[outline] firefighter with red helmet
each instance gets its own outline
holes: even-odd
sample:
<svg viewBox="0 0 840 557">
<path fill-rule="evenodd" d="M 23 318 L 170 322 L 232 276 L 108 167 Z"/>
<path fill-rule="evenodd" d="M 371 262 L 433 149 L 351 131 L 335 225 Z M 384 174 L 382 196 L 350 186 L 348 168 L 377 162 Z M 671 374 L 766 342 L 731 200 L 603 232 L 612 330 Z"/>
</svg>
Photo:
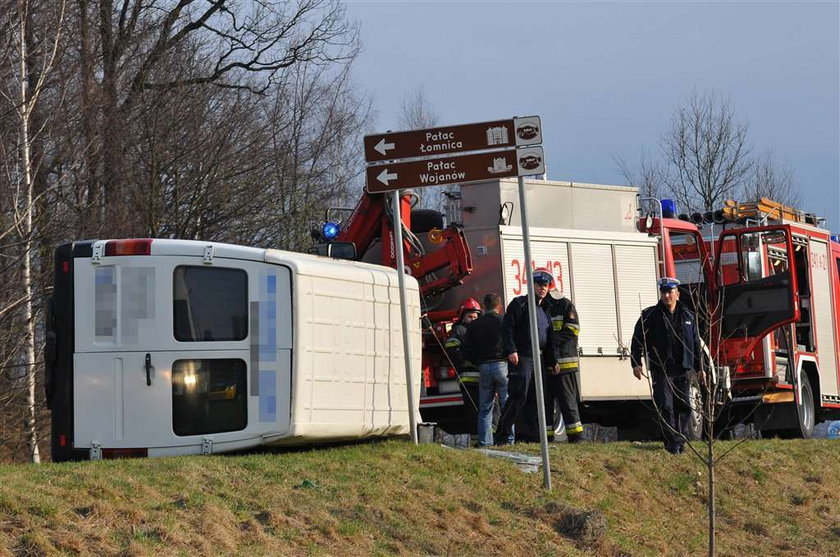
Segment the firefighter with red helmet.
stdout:
<svg viewBox="0 0 840 557">
<path fill-rule="evenodd" d="M 447 355 L 458 373 L 461 384 L 474 383 L 476 390 L 479 376 L 478 370 L 473 364 L 464 358 L 461 348 L 466 336 L 467 326 L 475 319 L 481 315 L 481 305 L 473 298 L 467 298 L 461 305 L 458 310 L 457 320 L 452 327 L 444 345 Z"/>
</svg>

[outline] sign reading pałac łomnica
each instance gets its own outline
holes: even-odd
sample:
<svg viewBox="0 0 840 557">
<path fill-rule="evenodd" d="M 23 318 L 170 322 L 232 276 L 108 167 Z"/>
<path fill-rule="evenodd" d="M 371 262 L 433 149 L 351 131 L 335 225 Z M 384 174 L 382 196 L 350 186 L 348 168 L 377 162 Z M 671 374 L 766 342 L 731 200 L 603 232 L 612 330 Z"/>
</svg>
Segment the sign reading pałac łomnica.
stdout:
<svg viewBox="0 0 840 557">
<path fill-rule="evenodd" d="M 370 135 L 364 137 L 365 157 L 367 162 L 377 162 L 396 159 L 442 155 L 446 154 L 496 148 L 534 145 L 542 143 L 541 125 L 539 115 L 520 118 L 436 128 Z"/>
<path fill-rule="evenodd" d="M 395 162 L 377 166 L 369 166 L 366 171 L 367 192 L 373 193 L 428 186 L 443 185 L 517 176 L 543 174 L 545 170 L 543 150 L 541 146 L 530 147 L 406 162 Z"/>
</svg>

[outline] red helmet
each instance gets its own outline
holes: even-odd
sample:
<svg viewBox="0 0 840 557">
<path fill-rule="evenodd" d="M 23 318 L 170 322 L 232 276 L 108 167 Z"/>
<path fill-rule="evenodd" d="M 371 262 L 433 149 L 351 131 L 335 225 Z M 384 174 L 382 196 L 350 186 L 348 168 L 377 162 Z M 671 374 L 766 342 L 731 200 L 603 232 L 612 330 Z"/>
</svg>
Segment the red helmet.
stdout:
<svg viewBox="0 0 840 557">
<path fill-rule="evenodd" d="M 541 268 L 536 268 L 533 272 L 533 281 L 536 283 L 548 284 L 549 290 L 553 290 L 555 288 L 555 284 L 554 277 L 548 269 L 540 267 Z"/>
<path fill-rule="evenodd" d="M 462 319 L 463 315 L 468 312 L 478 312 L 480 316 L 482 311 L 479 302 L 473 298 L 468 298 L 463 302 L 459 308 L 458 313 L 458 320 Z"/>
</svg>

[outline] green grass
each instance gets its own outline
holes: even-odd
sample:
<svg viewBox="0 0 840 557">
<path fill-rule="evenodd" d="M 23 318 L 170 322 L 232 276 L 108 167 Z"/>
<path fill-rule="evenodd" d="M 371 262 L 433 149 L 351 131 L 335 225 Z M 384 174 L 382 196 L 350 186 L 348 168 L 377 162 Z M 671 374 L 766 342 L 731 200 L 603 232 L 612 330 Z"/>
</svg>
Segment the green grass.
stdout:
<svg viewBox="0 0 840 557">
<path fill-rule="evenodd" d="M 33 465 L 0 466 L 0 548 L 19 555 L 95 554 L 100 555 L 391 555 L 395 554 L 470 555 L 618 555 L 703 554 L 706 546 L 706 470 L 694 457 L 668 455 L 655 444 L 615 444 L 551 445 L 552 492 L 542 489 L 542 474 L 525 474 L 505 460 L 489 458 L 475 451 L 391 441 L 302 451 L 241 455 Z M 721 555 L 840 555 L 840 442 L 763 440 L 744 443 L 718 465 L 718 547 Z M 538 445 L 522 445 L 514 449 L 539 455 Z"/>
</svg>

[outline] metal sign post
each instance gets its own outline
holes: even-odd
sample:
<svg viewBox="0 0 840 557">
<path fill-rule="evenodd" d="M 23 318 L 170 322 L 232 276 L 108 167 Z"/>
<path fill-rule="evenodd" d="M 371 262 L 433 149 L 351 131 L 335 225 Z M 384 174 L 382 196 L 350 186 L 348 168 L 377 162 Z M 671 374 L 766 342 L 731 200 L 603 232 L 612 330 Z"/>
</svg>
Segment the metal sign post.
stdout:
<svg viewBox="0 0 840 557">
<path fill-rule="evenodd" d="M 397 263 L 399 294 L 401 309 L 401 319 L 403 335 L 404 360 L 407 388 L 409 420 L 411 440 L 414 444 L 418 444 L 418 435 L 414 399 L 414 385 L 411 370 L 412 353 L 408 331 L 408 318 L 406 310 L 405 269 L 403 248 L 402 227 L 400 208 L 400 193 L 396 189 L 392 194 L 392 205 L 394 220 L 394 238 Z"/>
<path fill-rule="evenodd" d="M 528 293 L 528 305 L 530 336 L 533 360 L 533 370 L 535 385 L 535 394 L 538 417 L 538 425 L 540 432 L 540 440 L 543 465 L 544 486 L 547 490 L 551 490 L 551 478 L 550 474 L 544 398 L 544 390 L 542 378 L 542 365 L 540 354 L 537 327 L 537 311 L 541 311 L 537 306 L 537 302 L 533 278 L 532 259 L 525 196 L 524 178 L 520 176 L 518 180 L 519 201 L 526 271 L 529 288 Z"/>
</svg>

